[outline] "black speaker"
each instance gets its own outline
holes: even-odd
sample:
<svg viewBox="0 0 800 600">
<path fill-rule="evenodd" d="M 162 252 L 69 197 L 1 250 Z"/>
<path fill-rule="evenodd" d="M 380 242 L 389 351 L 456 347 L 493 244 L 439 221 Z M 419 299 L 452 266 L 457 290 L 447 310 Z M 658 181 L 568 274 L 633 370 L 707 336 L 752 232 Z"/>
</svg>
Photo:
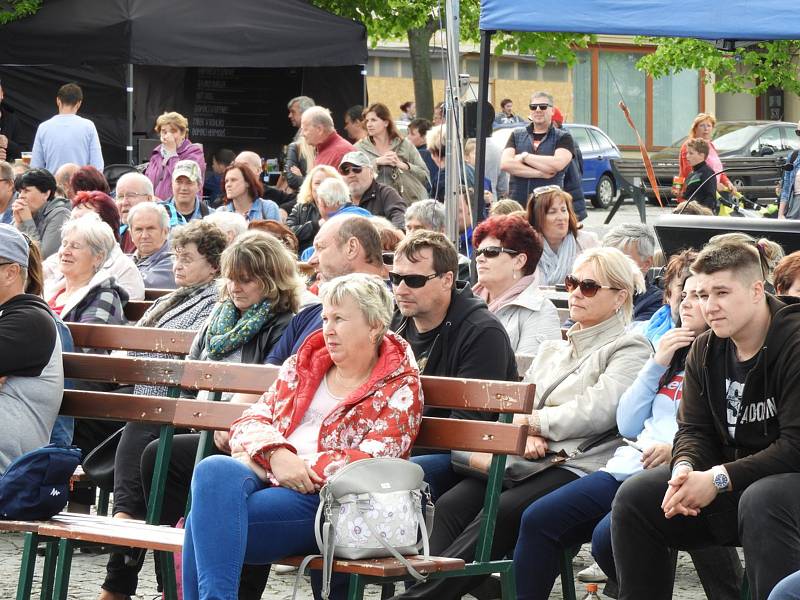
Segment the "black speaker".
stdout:
<svg viewBox="0 0 800 600">
<path fill-rule="evenodd" d="M 478 101 L 468 101 L 463 105 L 464 125 L 464 135 L 465 139 L 473 138 L 477 137 Z M 486 134 L 491 135 L 492 126 L 495 116 L 495 112 L 493 106 L 487 102 L 487 112 L 484 130 Z"/>
</svg>

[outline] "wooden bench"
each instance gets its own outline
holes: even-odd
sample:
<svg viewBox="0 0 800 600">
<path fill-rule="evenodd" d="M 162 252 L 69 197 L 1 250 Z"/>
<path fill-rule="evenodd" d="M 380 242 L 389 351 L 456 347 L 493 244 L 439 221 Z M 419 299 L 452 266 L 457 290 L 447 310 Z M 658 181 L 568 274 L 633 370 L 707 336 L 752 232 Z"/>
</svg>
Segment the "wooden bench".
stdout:
<svg viewBox="0 0 800 600">
<path fill-rule="evenodd" d="M 127 522 L 110 518 L 66 515 L 36 524 L 17 524 L 27 535 L 17 598 L 29 597 L 38 541 L 49 541 L 43 587 L 57 599 L 66 598 L 72 553 L 76 542 L 85 541 L 158 550 L 167 552 L 179 550 L 183 534 L 157 525 L 169 458 L 171 436 L 175 427 L 189 427 L 200 430 L 226 429 L 245 407 L 241 405 L 72 390 L 66 392 L 62 413 L 74 417 L 157 423 L 163 426 L 146 522 Z M 441 407 L 498 412 L 502 422 L 496 423 L 425 418 L 416 445 L 422 447 L 490 452 L 494 454 L 487 489 L 481 535 L 475 562 L 468 565 L 457 559 L 417 559 L 419 568 L 433 576 L 448 576 L 501 572 L 506 589 L 504 597 L 514 598 L 513 579 L 510 561 L 488 561 L 506 454 L 520 454 L 524 449 L 527 429 L 509 424 L 513 413 L 531 411 L 535 386 L 529 384 L 423 377 L 423 389 L 427 404 Z M 278 372 L 275 367 L 206 362 L 127 358 L 67 353 L 64 358 L 66 376 L 78 379 L 173 386 L 186 388 L 251 393 L 264 391 Z M 392 559 L 366 561 L 338 561 L 334 570 L 351 575 L 351 597 L 360 597 L 367 583 L 398 579 L 405 573 Z M 174 597 L 174 577 L 166 576 L 165 580 L 167 598 Z M 78 334 L 79 342 L 98 347 L 99 339 L 83 340 Z M 210 448 L 211 436 L 205 435 L 200 449 Z M 172 555 L 166 554 L 165 569 L 170 572 Z M 56 538 L 58 542 L 57 562 L 54 546 Z M 290 557 L 287 562 L 292 565 L 298 559 Z M 163 335 L 166 330 L 148 330 Z"/>
<path fill-rule="evenodd" d="M 128 301 L 123 308 L 124 316 L 131 322 L 137 322 L 152 305 L 153 301 Z"/>
<path fill-rule="evenodd" d="M 149 289 L 145 289 L 144 299 L 152 301 L 160 297 L 168 294 L 176 290 L 173 289 L 163 289 L 151 288 Z"/>
</svg>

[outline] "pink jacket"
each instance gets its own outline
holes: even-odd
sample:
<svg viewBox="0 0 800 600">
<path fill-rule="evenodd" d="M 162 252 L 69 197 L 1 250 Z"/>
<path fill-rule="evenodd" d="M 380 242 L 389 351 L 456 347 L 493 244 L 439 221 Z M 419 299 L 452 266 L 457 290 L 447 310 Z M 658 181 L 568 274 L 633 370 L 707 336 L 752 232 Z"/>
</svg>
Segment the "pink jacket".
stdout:
<svg viewBox="0 0 800 600">
<path fill-rule="evenodd" d="M 390 332 L 385 335 L 378 360 L 369 379 L 332 410 L 322 423 L 318 439 L 318 452 L 309 465 L 319 476 L 326 479 L 342 466 L 359 459 L 374 457 L 407 457 L 419 430 L 422 418 L 423 400 L 418 368 L 409 345 L 398 335 Z M 267 470 L 269 477 L 274 480 L 263 452 L 283 446 L 295 452 L 287 438 L 300 424 L 324 376 L 333 364 L 324 342 L 322 332 L 318 330 L 310 335 L 294 355 L 283 364 L 278 377 L 269 390 L 231 426 L 230 445 L 232 453 L 245 452 L 258 464 Z"/>
<path fill-rule="evenodd" d="M 200 167 L 202 178 L 205 182 L 205 175 L 206 165 L 202 147 L 198 144 L 191 143 L 187 138 L 177 147 L 177 154 L 170 157 L 165 161 L 161 153 L 162 144 L 155 146 L 144 174 L 153 182 L 155 195 L 162 200 L 167 200 L 173 196 L 172 185 L 172 174 L 177 162 L 181 160 L 194 160 Z M 200 186 L 202 194 L 202 181 Z"/>
</svg>

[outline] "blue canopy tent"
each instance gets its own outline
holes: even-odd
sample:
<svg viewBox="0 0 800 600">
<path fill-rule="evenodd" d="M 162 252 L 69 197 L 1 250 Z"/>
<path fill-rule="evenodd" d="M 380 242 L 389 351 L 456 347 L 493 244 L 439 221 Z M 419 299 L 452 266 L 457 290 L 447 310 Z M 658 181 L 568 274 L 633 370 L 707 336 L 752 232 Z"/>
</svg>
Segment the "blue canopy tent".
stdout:
<svg viewBox="0 0 800 600">
<path fill-rule="evenodd" d="M 561 0 L 481 0 L 480 33 L 481 38 L 478 107 L 479 112 L 477 138 L 475 192 L 475 199 L 483 196 L 483 178 L 485 170 L 485 114 L 488 98 L 489 68 L 491 36 L 497 31 L 597 33 L 623 35 L 644 35 L 664 37 L 682 37 L 724 41 L 728 42 L 800 38 L 800 3 L 772 0 L 685 0 L 677 13 L 675 0 L 572 0 L 566 4 Z"/>
</svg>

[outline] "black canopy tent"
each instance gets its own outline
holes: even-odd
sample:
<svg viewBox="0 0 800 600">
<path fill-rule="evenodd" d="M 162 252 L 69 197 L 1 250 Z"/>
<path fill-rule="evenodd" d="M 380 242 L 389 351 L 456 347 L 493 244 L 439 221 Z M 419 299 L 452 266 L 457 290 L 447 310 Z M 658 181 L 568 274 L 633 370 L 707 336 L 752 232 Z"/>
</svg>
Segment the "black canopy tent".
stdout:
<svg viewBox="0 0 800 600">
<path fill-rule="evenodd" d="M 294 134 L 286 117 L 286 100 L 301 94 L 311 96 L 340 116 L 349 105 L 364 102 L 363 66 L 367 60 L 366 33 L 363 25 L 327 13 L 300 0 L 228 0 L 224 3 L 207 0 L 47 0 L 35 16 L 0 27 L 0 72 L 8 106 L 17 113 L 23 128 L 23 141 L 30 145 L 37 125 L 55 112 L 54 99 L 59 84 L 76 80 L 84 89 L 85 101 L 81 113 L 96 122 L 107 163 L 124 162 L 133 150 L 133 136 L 151 133 L 156 116 L 165 110 L 176 110 L 190 118 L 190 137 L 210 151 L 219 146 L 274 152 Z"/>
</svg>

